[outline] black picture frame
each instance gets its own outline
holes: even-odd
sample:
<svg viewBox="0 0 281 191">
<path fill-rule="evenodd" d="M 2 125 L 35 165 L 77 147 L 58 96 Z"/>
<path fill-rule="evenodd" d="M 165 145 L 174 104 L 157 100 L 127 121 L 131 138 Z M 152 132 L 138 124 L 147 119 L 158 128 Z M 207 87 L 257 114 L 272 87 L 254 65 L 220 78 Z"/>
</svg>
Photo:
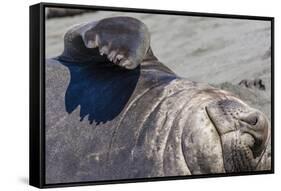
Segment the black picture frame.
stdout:
<svg viewBox="0 0 281 191">
<path fill-rule="evenodd" d="M 160 181 L 185 179 L 219 177 L 234 176 L 250 175 L 265 174 L 270 174 L 274 173 L 274 17 L 251 16 L 247 15 L 234 15 L 228 14 L 206 13 L 176 11 L 128 8 L 80 5 L 68 4 L 46 3 L 40 3 L 30 6 L 30 86 L 30 118 L 29 161 L 29 181 L 30 185 L 40 188 L 47 188 L 71 186 L 96 185 L 103 184 L 128 183 L 152 181 Z M 46 184 L 45 179 L 45 133 L 44 129 L 45 123 L 45 44 L 45 7 L 60 8 L 85 9 L 91 10 L 128 12 L 172 15 L 193 16 L 207 17 L 254 20 L 262 20 L 271 22 L 271 152 L 272 156 L 271 165 L 271 170 L 234 173 L 226 173 L 202 175 L 179 176 L 167 177 L 145 178 L 122 180 L 117 180 L 81 182 L 50 184 Z"/>
</svg>

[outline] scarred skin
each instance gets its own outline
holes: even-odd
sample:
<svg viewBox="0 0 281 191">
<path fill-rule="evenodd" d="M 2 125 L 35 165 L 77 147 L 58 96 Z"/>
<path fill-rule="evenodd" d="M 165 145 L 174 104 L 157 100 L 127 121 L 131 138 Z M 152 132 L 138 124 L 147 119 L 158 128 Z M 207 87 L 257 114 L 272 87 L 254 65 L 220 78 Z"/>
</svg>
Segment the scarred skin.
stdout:
<svg viewBox="0 0 281 191">
<path fill-rule="evenodd" d="M 65 36 L 65 48 L 63 54 L 56 58 L 47 60 L 46 65 L 46 177 L 47 183 L 124 179 L 152 177 L 251 171 L 255 170 L 264 152 L 270 134 L 268 121 L 264 114 L 248 105 L 230 93 L 210 86 L 206 84 L 193 82 L 179 77 L 163 64 L 154 56 L 150 46 L 150 37 L 147 27 L 141 22 L 133 18 L 125 17 L 113 17 L 94 22 L 78 25 L 68 31 Z"/>
</svg>

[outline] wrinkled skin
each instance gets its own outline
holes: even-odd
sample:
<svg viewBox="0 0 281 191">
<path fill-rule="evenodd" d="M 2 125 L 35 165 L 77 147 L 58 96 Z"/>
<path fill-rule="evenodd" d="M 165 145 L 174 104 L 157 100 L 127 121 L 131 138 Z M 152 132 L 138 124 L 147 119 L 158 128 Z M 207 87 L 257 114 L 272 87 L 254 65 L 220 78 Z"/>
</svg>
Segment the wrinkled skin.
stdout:
<svg viewBox="0 0 281 191">
<path fill-rule="evenodd" d="M 76 26 L 68 31 L 65 36 L 65 49 L 61 56 L 46 61 L 46 182 L 51 183 L 121 179 L 199 174 L 251 171 L 255 170 L 264 152 L 270 134 L 268 121 L 264 114 L 257 110 L 252 108 L 229 92 L 217 89 L 205 84 L 193 82 L 179 77 L 157 60 L 150 47 L 150 36 L 148 30 L 144 24 L 137 20 L 129 17 L 115 17 Z"/>
</svg>

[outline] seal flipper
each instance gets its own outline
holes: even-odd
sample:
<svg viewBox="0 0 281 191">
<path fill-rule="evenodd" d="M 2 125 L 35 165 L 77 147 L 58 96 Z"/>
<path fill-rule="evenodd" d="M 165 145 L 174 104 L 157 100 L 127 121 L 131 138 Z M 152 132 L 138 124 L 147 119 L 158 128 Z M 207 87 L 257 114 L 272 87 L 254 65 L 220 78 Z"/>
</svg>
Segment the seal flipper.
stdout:
<svg viewBox="0 0 281 191">
<path fill-rule="evenodd" d="M 92 60 L 92 59 L 104 61 L 107 59 L 119 66 L 128 69 L 134 69 L 142 62 L 145 57 L 150 45 L 150 34 L 145 24 L 136 19 L 129 17 L 115 17 L 103 19 L 97 22 L 92 22 L 75 26 L 66 33 L 64 39 L 64 52 L 59 58 L 60 60 L 76 62 L 86 62 Z M 101 55 L 107 55 L 105 57 Z"/>
</svg>

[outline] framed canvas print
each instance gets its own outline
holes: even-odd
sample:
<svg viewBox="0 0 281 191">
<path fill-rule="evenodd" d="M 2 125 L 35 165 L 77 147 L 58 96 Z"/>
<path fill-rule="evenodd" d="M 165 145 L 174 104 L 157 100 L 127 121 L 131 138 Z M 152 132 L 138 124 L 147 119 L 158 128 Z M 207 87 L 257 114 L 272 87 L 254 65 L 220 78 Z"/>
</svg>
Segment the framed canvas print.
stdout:
<svg viewBox="0 0 281 191">
<path fill-rule="evenodd" d="M 274 172 L 274 36 L 274 17 L 232 15 L 107 7 L 62 4 L 40 3 L 30 7 L 30 185 L 42 188 L 64 186 L 116 183 L 227 176 L 263 174 Z"/>
</svg>

